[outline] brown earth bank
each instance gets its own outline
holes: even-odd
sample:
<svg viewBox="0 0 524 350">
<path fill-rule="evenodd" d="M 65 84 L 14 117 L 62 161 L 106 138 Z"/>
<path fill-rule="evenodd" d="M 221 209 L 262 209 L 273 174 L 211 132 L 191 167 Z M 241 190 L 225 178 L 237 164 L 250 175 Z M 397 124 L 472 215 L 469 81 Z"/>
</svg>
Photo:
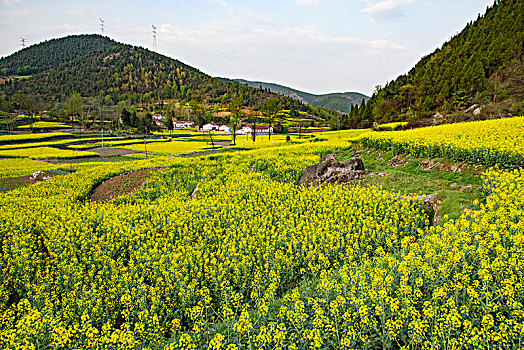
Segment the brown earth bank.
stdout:
<svg viewBox="0 0 524 350">
<path fill-rule="evenodd" d="M 133 154 L 143 154 L 146 152 L 122 149 L 118 149 L 109 147 L 96 147 L 98 148 L 87 149 L 86 151 L 97 153 L 102 157 L 109 157 L 126 155 Z M 149 152 L 147 153 L 151 153 L 153 152 Z"/>
<path fill-rule="evenodd" d="M 32 184 L 43 181 L 58 175 L 44 172 L 40 172 L 37 176 L 31 175 L 22 176 L 16 177 L 4 178 L 0 179 L 0 192 L 5 192 L 10 191 L 14 189 Z"/>
<path fill-rule="evenodd" d="M 153 172 L 157 172 L 165 167 L 140 169 L 115 176 L 105 181 L 95 189 L 90 199 L 94 202 L 101 202 L 109 200 L 131 192 L 140 187 L 147 182 Z"/>
</svg>

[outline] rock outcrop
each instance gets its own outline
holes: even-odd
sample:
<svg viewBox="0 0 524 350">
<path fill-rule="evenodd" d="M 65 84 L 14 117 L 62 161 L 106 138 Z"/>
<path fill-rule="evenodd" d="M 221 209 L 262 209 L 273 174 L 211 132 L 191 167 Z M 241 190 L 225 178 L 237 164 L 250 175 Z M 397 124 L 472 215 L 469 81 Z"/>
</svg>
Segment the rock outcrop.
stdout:
<svg viewBox="0 0 524 350">
<path fill-rule="evenodd" d="M 306 185 L 332 184 L 339 183 L 348 183 L 361 178 L 364 174 L 365 170 L 362 160 L 358 158 L 353 158 L 349 159 L 343 163 L 341 163 L 334 158 L 328 156 L 321 162 L 310 166 L 306 168 L 299 182 L 299 186 Z"/>
</svg>

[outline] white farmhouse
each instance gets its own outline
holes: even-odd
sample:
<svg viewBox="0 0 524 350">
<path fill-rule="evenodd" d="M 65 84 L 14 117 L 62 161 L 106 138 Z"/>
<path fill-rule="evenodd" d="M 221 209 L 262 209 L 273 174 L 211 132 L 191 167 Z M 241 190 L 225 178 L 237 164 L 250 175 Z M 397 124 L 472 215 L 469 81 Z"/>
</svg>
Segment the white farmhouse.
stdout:
<svg viewBox="0 0 524 350">
<path fill-rule="evenodd" d="M 232 127 L 231 129 L 230 125 L 222 125 L 219 127 L 219 131 L 226 133 L 228 133 L 232 132 Z"/>
<path fill-rule="evenodd" d="M 181 129 L 193 127 L 194 123 L 193 121 L 182 121 L 174 120 L 173 118 L 173 125 L 175 129 Z"/>
<path fill-rule="evenodd" d="M 208 123 L 208 124 L 203 125 L 202 129 L 204 132 L 217 131 L 219 130 L 220 126 L 220 125 L 212 123 Z"/>
<path fill-rule="evenodd" d="M 156 125 L 161 128 L 164 128 L 165 127 L 162 121 L 157 119 L 155 119 L 153 120 Z"/>
<path fill-rule="evenodd" d="M 270 127 L 266 125 L 257 125 L 255 126 L 256 134 L 265 134 L 274 133 L 274 131 L 273 127 Z M 253 132 L 253 126 L 251 125 L 245 125 L 241 130 L 243 131 L 240 133 L 245 134 L 252 134 Z"/>
</svg>

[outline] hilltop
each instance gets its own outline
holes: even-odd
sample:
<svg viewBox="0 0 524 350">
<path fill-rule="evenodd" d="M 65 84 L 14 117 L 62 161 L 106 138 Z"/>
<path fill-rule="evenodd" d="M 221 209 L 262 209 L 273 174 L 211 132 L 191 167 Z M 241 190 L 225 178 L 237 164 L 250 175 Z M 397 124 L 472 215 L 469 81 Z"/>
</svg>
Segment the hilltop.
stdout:
<svg viewBox="0 0 524 350">
<path fill-rule="evenodd" d="M 305 112 L 322 120 L 328 119 L 334 112 L 309 106 L 299 101 L 264 90 L 213 78 L 197 69 L 177 60 L 140 47 L 119 43 L 99 35 L 82 35 L 50 40 L 19 51 L 7 57 L 0 59 L 0 69 L 4 74 L 4 83 L 0 85 L 0 93 L 5 97 L 3 110 L 16 108 L 21 94 L 36 96 L 46 103 L 65 102 L 75 92 L 86 98 L 93 98 L 113 106 L 122 101 L 132 104 L 149 106 L 150 110 L 163 106 L 165 102 L 173 103 L 193 101 L 203 107 L 198 113 L 227 107 L 231 98 L 235 96 L 241 97 L 244 106 L 257 110 L 266 98 L 271 97 L 276 98 L 283 109 Z M 26 74 L 23 79 L 11 75 L 22 73 Z"/>
<path fill-rule="evenodd" d="M 476 21 L 468 23 L 462 31 L 432 53 L 424 57 L 407 73 L 377 89 L 367 104 L 351 114 L 350 119 L 355 119 L 368 126 L 395 121 L 412 121 L 416 124 L 429 124 L 496 117 L 507 115 L 519 115 L 524 113 L 524 2 L 517 0 L 502 0 L 489 7 L 484 15 L 479 15 Z"/>
<path fill-rule="evenodd" d="M 346 92 L 322 94 L 314 94 L 302 91 L 278 84 L 256 81 L 250 81 L 242 79 L 231 79 L 240 84 L 258 88 L 266 89 L 272 92 L 293 98 L 307 104 L 321 108 L 325 108 L 337 111 L 343 113 L 350 113 L 352 105 L 360 105 L 364 99 L 366 102 L 370 97 L 357 92 Z"/>
<path fill-rule="evenodd" d="M 84 55 L 101 51 L 119 44 L 112 39 L 99 35 L 72 35 L 64 38 L 47 40 L 41 43 L 27 47 L 9 56 L 0 59 L 0 76 L 21 75 L 29 75 L 45 71 L 49 69 L 74 60 Z"/>
</svg>

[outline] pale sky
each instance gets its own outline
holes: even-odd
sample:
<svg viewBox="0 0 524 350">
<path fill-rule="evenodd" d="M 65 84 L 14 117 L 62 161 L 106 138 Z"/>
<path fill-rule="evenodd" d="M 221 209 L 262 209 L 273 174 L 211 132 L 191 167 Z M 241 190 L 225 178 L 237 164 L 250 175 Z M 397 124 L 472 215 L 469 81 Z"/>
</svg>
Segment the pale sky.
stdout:
<svg viewBox="0 0 524 350">
<path fill-rule="evenodd" d="M 370 95 L 376 85 L 382 85 L 409 71 L 422 56 L 432 52 L 487 9 L 494 0 L 246 0 L 140 1 L 14 0 L 0 0 L 0 56 L 6 56 L 20 49 L 20 38 L 26 38 L 26 45 L 72 34 L 100 33 L 99 17 L 105 20 L 105 34 L 117 41 L 152 49 L 152 25 L 157 26 L 157 52 L 179 60 L 215 77 L 239 78 L 276 83 L 313 93 L 355 91 Z"/>
</svg>

